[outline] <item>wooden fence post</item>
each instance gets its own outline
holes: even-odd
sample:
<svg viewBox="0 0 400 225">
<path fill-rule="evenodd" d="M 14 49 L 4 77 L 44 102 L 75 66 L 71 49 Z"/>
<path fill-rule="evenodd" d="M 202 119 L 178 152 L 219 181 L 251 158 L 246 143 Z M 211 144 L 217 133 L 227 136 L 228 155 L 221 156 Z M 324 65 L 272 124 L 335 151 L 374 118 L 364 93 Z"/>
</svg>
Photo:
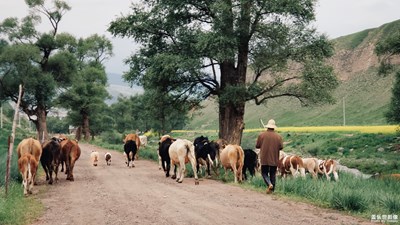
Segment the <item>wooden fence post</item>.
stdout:
<svg viewBox="0 0 400 225">
<path fill-rule="evenodd" d="M 13 147 L 14 146 L 15 132 L 18 116 L 19 106 L 21 101 L 22 93 L 22 85 L 19 85 L 19 95 L 17 103 L 15 107 L 15 112 L 12 127 L 12 132 L 10 137 L 9 138 L 9 146 L 7 160 L 6 166 L 7 165 L 6 171 L 5 186 L 5 193 L 7 197 L 9 184 L 10 179 L 11 163 Z"/>
</svg>

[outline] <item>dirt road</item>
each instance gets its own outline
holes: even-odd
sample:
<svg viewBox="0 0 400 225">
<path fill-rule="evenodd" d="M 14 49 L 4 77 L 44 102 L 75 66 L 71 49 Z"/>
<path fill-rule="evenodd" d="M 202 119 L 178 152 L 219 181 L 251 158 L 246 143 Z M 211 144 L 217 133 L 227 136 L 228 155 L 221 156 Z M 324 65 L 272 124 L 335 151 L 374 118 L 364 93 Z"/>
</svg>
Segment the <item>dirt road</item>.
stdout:
<svg viewBox="0 0 400 225">
<path fill-rule="evenodd" d="M 306 204 L 279 199 L 275 196 L 243 189 L 238 186 L 231 185 L 207 179 L 200 180 L 200 185 L 194 185 L 194 178 L 187 178 L 180 184 L 169 178 L 165 178 L 164 173 L 158 169 L 158 163 L 145 160 L 136 160 L 136 167 L 130 169 L 125 166 L 124 159 L 120 152 L 112 152 L 112 165 L 108 167 L 103 159 L 106 150 L 86 144 L 80 144 L 82 151 L 81 158 L 77 161 L 74 171 L 75 182 L 65 181 L 65 174 L 60 174 L 60 181 L 52 186 L 47 185 L 43 179 L 39 180 L 35 195 L 42 201 L 45 207 L 45 214 L 32 224 L 37 225 L 82 225 L 95 225 L 108 224 L 112 225 L 127 224 L 231 224 L 249 225 L 264 224 L 283 224 L 287 225 L 296 224 L 371 224 L 370 222 L 341 214 L 335 211 L 323 209 Z M 98 167 L 91 166 L 89 154 L 94 149 L 100 152 L 101 160 Z"/>
</svg>

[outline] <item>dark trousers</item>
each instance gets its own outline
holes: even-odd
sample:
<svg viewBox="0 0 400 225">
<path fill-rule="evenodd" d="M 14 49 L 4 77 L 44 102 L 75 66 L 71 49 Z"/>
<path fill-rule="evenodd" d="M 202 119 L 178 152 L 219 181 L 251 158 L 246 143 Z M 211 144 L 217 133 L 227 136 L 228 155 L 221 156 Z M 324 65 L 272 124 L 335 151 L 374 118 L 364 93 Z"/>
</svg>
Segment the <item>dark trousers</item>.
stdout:
<svg viewBox="0 0 400 225">
<path fill-rule="evenodd" d="M 268 187 L 271 183 L 273 186 L 273 191 L 275 190 L 276 174 L 277 166 L 273 166 L 263 165 L 261 167 L 261 173 L 264 180 Z"/>
</svg>

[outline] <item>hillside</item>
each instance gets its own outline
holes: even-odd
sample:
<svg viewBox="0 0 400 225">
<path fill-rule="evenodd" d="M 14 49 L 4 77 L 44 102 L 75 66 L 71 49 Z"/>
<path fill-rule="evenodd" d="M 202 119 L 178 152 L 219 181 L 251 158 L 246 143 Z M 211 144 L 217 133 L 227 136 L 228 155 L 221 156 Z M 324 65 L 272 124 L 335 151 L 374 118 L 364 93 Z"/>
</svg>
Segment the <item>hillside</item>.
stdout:
<svg viewBox="0 0 400 225">
<path fill-rule="evenodd" d="M 334 68 L 340 82 L 340 85 L 334 93 L 336 103 L 332 105 L 328 105 L 308 107 L 301 107 L 299 103 L 295 100 L 287 98 L 283 98 L 271 100 L 265 105 L 257 106 L 251 102 L 247 103 L 245 115 L 245 123 L 247 129 L 261 127 L 259 119 L 263 119 L 264 122 L 273 117 L 277 122 L 278 126 L 316 126 L 347 125 L 382 125 L 387 123 L 384 115 L 387 110 L 390 99 L 394 76 L 381 77 L 377 75 L 378 58 L 374 52 L 375 45 L 380 38 L 387 35 L 400 30 L 400 19 L 374 29 L 370 29 L 334 39 L 335 53 L 328 61 Z M 218 109 L 213 99 L 210 99 L 204 102 L 204 109 L 193 114 L 192 121 L 187 125 L 187 129 L 218 129 Z M 399 57 L 393 62 L 400 63 Z"/>
<path fill-rule="evenodd" d="M 118 96 L 122 96 L 126 97 L 138 94 L 142 94 L 143 92 L 143 88 L 136 85 L 130 87 L 129 84 L 124 81 L 123 80 L 121 74 L 110 73 L 108 75 L 107 73 L 108 83 L 107 90 L 109 94 L 113 97 L 109 100 L 107 100 L 107 104 L 111 104 L 117 101 Z"/>
</svg>

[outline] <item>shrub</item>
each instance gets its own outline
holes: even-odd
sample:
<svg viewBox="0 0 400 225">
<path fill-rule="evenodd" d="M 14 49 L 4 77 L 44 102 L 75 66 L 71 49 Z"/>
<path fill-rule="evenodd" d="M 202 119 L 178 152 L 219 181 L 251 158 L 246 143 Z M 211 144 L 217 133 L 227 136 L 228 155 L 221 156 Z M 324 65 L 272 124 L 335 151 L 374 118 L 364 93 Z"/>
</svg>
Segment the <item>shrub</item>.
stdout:
<svg viewBox="0 0 400 225">
<path fill-rule="evenodd" d="M 116 131 L 104 131 L 100 136 L 103 141 L 109 144 L 122 144 L 123 139 L 123 135 L 120 133 Z"/>
</svg>

